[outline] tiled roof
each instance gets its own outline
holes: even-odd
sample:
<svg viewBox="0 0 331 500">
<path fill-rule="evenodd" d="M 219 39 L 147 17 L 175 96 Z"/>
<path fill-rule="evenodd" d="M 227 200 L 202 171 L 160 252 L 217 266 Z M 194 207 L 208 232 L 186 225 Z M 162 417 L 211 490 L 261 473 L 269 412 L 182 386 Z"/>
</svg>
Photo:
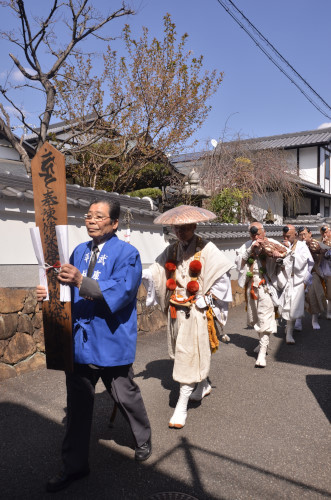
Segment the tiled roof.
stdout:
<svg viewBox="0 0 331 500">
<path fill-rule="evenodd" d="M 252 149 L 288 149 L 300 147 L 304 147 L 318 145 L 328 145 L 331 141 L 331 127 L 328 128 L 292 133 L 263 137 L 241 140 L 241 144 L 247 144 L 248 147 Z M 180 167 L 181 171 L 190 168 L 187 165 L 197 166 L 199 161 L 206 155 L 211 155 L 214 151 L 200 151 L 202 152 L 187 153 L 171 156 L 170 160 L 176 167 Z"/>
<path fill-rule="evenodd" d="M 67 185 L 67 201 L 68 205 L 84 208 L 88 206 L 93 199 L 103 197 L 111 199 L 116 198 L 120 203 L 123 210 L 128 209 L 134 214 L 147 217 L 146 223 L 152 224 L 154 219 L 159 213 L 154 206 L 152 208 L 149 200 L 97 190 L 90 188 L 85 188 L 78 185 Z M 243 239 L 248 239 L 248 224 L 241 224 L 219 223 L 208 222 L 198 224 L 197 230 L 197 234 L 208 240 Z M 27 175 L 16 175 L 6 172 L 0 172 L 0 197 L 33 200 L 32 179 Z M 319 227 L 326 220 L 318 217 L 311 216 L 306 219 L 300 219 L 288 221 L 296 226 L 305 225 L 309 226 L 314 234 L 319 234 Z M 283 225 L 265 225 L 267 236 L 277 239 L 281 239 Z M 165 230 L 169 235 L 170 240 L 175 238 L 169 227 Z"/>
<path fill-rule="evenodd" d="M 157 216 L 156 207 L 152 207 L 150 201 L 146 199 L 135 197 L 131 197 L 127 195 L 121 195 L 117 193 L 112 193 L 87 187 L 87 188 L 76 185 L 67 185 L 67 201 L 69 205 L 80 207 L 85 207 L 89 206 L 90 202 L 97 198 L 107 198 L 112 199 L 116 198 L 120 203 L 123 209 L 129 208 L 133 214 L 145 215 L 153 218 Z M 28 175 L 14 175 L 8 172 L 0 172 L 0 197 L 10 197 L 33 199 L 32 180 Z"/>
<path fill-rule="evenodd" d="M 331 142 L 331 127 L 327 128 L 301 132 L 278 135 L 253 139 L 245 140 L 243 142 L 248 144 L 255 148 L 260 149 L 290 148 L 310 146 L 327 144 Z"/>
<path fill-rule="evenodd" d="M 250 225 L 246 224 L 214 223 L 201 223 L 197 225 L 196 234 L 206 240 L 244 239 L 249 240 L 248 228 Z M 282 230 L 285 224 L 281 225 L 264 225 L 266 232 L 266 236 L 278 240 L 282 238 L 283 234 Z M 315 221 L 307 221 L 305 224 L 301 221 L 290 222 L 297 227 L 304 225 L 308 226 L 311 230 L 313 235 L 319 235 L 319 228 L 323 221 L 317 224 Z M 175 236 L 171 231 L 170 227 L 168 227 L 167 231 L 171 240 L 175 240 Z"/>
<path fill-rule="evenodd" d="M 48 127 L 48 132 L 54 134 L 61 133 L 67 130 L 71 130 L 77 123 L 80 123 L 76 120 L 72 120 L 71 122 L 64 121 L 51 124 Z M 36 132 L 34 133 L 27 134 L 24 136 L 24 140 L 30 142 L 28 141 L 32 141 L 38 137 L 37 133 L 39 133 L 40 129 L 41 128 L 35 128 Z M 85 123 L 87 123 L 91 122 L 95 120 L 96 116 L 95 114 L 91 114 L 85 118 Z"/>
</svg>

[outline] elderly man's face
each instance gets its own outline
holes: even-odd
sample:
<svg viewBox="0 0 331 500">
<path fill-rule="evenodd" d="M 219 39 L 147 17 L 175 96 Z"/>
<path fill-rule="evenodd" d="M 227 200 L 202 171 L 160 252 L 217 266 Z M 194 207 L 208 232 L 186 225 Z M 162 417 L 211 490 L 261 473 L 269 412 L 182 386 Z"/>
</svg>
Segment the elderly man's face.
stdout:
<svg viewBox="0 0 331 500">
<path fill-rule="evenodd" d="M 118 220 L 112 221 L 109 215 L 109 208 L 107 204 L 102 202 L 100 202 L 91 205 L 85 219 L 86 228 L 89 236 L 92 238 L 95 243 L 100 243 L 106 239 L 111 236 L 118 226 Z"/>
<path fill-rule="evenodd" d="M 326 225 L 321 228 L 320 227 L 320 232 L 322 236 L 322 238 L 329 238 L 330 236 L 330 228 Z"/>
<path fill-rule="evenodd" d="M 255 227 L 259 230 L 254 234 L 253 235 L 250 231 L 250 237 L 252 241 L 261 240 L 263 240 L 265 237 L 265 231 L 263 227 L 259 226 L 252 226 Z"/>
<path fill-rule="evenodd" d="M 295 228 L 289 228 L 289 230 L 285 233 L 284 231 L 283 236 L 284 240 L 289 242 L 289 243 L 293 244 L 296 238 L 296 232 Z"/>
<path fill-rule="evenodd" d="M 193 238 L 196 227 L 196 224 L 186 224 L 184 225 L 175 225 L 174 224 L 173 229 L 178 240 L 184 243 L 188 242 Z"/>
</svg>

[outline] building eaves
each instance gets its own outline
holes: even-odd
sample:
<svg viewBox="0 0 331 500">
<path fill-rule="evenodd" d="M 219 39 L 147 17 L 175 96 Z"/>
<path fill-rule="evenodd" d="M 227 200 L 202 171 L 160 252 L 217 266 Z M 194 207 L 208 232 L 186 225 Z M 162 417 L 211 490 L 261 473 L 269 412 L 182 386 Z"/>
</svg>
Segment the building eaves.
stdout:
<svg viewBox="0 0 331 500">
<path fill-rule="evenodd" d="M 314 196 L 318 196 L 322 198 L 329 199 L 331 199 L 331 194 L 326 193 L 322 191 L 317 191 L 312 189 L 306 188 L 300 188 L 301 191 L 306 194 Z"/>
<path fill-rule="evenodd" d="M 213 223 L 201 223 L 197 225 L 196 234 L 207 241 L 224 240 L 236 240 L 249 239 L 248 224 Z M 276 239 L 277 240 L 281 240 L 283 236 L 283 229 L 284 225 L 271 225 L 266 224 L 265 227 L 267 237 Z M 311 229 L 313 235 L 319 234 L 319 226 L 315 219 L 306 222 L 307 227 Z M 165 231 L 169 236 L 168 236 L 171 241 L 176 241 L 176 236 L 171 231 L 171 227 L 168 226 Z M 297 228 L 302 225 L 302 220 L 292 222 Z"/>
<path fill-rule="evenodd" d="M 262 150 L 265 149 L 287 149 L 320 145 L 327 145 L 331 143 L 331 127 L 328 128 L 292 133 L 241 140 L 241 144 L 246 145 L 250 149 Z M 170 159 L 171 163 L 182 172 L 184 172 L 191 168 L 194 162 L 198 162 L 205 157 L 213 154 L 213 151 L 200 151 L 202 152 L 186 153 L 172 156 Z M 225 142 L 224 145 L 229 144 L 237 141 L 231 141 L 229 142 Z"/>
<path fill-rule="evenodd" d="M 67 185 L 67 201 L 68 205 L 87 208 L 93 200 L 104 198 L 112 200 L 119 200 L 123 212 L 124 210 L 129 209 L 133 214 L 155 218 L 158 214 L 156 207 L 151 205 L 150 199 L 145 199 L 98 190 L 82 187 L 78 185 Z M 28 175 L 14 175 L 8 172 L 0 172 L 0 197 L 15 197 L 20 199 L 24 198 L 33 199 L 32 180 Z"/>
<path fill-rule="evenodd" d="M 273 136 L 263 137 L 253 139 L 243 140 L 242 143 L 246 144 L 253 149 L 283 149 L 299 147 L 304 147 L 318 145 L 325 145 L 330 143 L 331 139 L 331 127 L 323 129 L 277 135 Z"/>
<path fill-rule="evenodd" d="M 71 121 L 65 121 L 59 122 L 52 124 L 49 125 L 47 135 L 49 135 L 49 133 L 57 134 L 71 129 L 76 126 L 80 122 L 77 120 L 73 120 Z M 32 133 L 24 135 L 24 140 L 28 141 L 28 142 L 32 141 L 33 142 L 38 136 L 38 134 L 40 130 L 40 128 L 36 128 L 36 133 Z M 89 123 L 96 119 L 96 115 L 92 113 L 86 117 L 84 123 Z"/>
</svg>

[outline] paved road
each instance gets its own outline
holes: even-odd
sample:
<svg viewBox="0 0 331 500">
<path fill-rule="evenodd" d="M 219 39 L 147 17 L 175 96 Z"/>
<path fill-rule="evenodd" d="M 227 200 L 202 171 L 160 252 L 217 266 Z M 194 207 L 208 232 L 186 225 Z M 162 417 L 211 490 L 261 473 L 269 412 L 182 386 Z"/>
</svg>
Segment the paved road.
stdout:
<svg viewBox="0 0 331 500">
<path fill-rule="evenodd" d="M 172 366 L 167 356 L 165 331 L 139 336 L 136 366 L 136 379 L 141 388 L 153 429 L 153 455 L 146 463 L 138 464 L 134 461 L 133 441 L 126 422 L 118 414 L 113 429 L 107 427 L 112 404 L 102 385 L 98 385 L 90 459 L 91 475 L 73 484 L 65 491 L 54 494 L 56 499 L 148 499 L 159 492 L 181 492 L 201 500 L 278 499 L 314 499 L 331 498 L 331 474 L 330 459 L 331 377 L 330 366 L 331 322 L 321 318 L 322 330 L 311 331 L 308 315 L 304 321 L 304 332 L 296 334 L 296 346 L 287 346 L 284 342 L 284 330 L 281 324 L 272 341 L 266 369 L 255 369 L 253 350 L 257 343 L 254 331 L 246 328 L 244 306 L 231 310 L 226 330 L 232 340 L 212 357 L 212 394 L 200 403 L 190 405 L 187 423 L 183 430 L 169 430 L 167 425 L 177 398 L 178 386 L 171 379 Z M 0 383 L 0 497 L 4 499 L 49 499 L 52 495 L 43 492 L 47 478 L 57 472 L 60 465 L 60 447 L 65 416 L 65 390 L 63 372 L 41 370 Z M 183 495 L 157 495 L 161 499 L 184 499 Z"/>
</svg>

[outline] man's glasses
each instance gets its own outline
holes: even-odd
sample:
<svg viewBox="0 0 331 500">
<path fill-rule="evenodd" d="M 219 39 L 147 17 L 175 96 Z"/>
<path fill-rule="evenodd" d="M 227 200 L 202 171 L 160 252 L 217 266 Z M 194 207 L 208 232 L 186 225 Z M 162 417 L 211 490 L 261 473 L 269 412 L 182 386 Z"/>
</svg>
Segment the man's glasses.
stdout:
<svg viewBox="0 0 331 500">
<path fill-rule="evenodd" d="M 101 222 L 111 217 L 109 216 L 97 216 L 99 215 L 93 216 L 89 214 L 86 214 L 82 217 L 86 220 L 84 221 L 89 221 L 94 220 L 96 222 Z"/>
</svg>

